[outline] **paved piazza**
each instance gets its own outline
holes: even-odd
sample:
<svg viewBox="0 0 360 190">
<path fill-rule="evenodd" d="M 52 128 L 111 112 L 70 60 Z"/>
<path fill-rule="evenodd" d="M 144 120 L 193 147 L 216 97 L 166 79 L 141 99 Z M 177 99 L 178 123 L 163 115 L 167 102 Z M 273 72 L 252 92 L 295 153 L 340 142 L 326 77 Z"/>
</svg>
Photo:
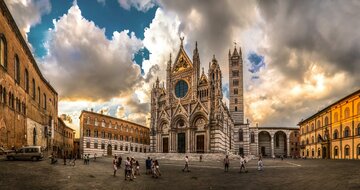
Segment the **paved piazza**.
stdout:
<svg viewBox="0 0 360 190">
<path fill-rule="evenodd" d="M 94 162 L 90 162 L 90 165 L 84 165 L 79 159 L 75 167 L 62 165 L 61 162 L 55 165 L 50 165 L 48 160 L 36 162 L 28 161 L 7 161 L 1 158 L 0 165 L 0 185 L 1 189 L 111 189 L 217 189 L 329 189 L 360 189 L 360 162 L 349 160 L 294 160 L 290 159 L 280 160 L 264 159 L 264 171 L 260 172 L 256 170 L 256 161 L 253 160 L 247 163 L 249 173 L 239 173 L 238 161 L 233 160 L 228 174 L 224 172 L 220 161 L 208 161 L 200 162 L 191 160 L 190 165 L 191 172 L 182 173 L 183 161 L 163 160 L 159 160 L 162 176 L 158 179 L 151 178 L 150 176 L 144 174 L 144 164 L 145 160 L 141 157 L 142 175 L 137 177 L 134 181 L 124 181 L 124 173 L 122 169 L 118 171 L 118 176 L 112 177 L 112 158 L 101 158 Z"/>
</svg>

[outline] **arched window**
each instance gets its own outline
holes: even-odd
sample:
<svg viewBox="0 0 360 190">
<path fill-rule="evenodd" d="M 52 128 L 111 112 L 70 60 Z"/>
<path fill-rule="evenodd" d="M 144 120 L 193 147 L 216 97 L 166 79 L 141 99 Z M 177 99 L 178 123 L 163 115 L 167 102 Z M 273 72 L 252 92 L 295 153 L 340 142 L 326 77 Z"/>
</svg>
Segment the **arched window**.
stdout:
<svg viewBox="0 0 360 190">
<path fill-rule="evenodd" d="M 307 124 L 306 129 L 306 133 L 310 132 L 309 131 L 309 126 Z"/>
<path fill-rule="evenodd" d="M 344 136 L 345 138 L 350 136 L 350 131 L 349 127 L 346 127 L 344 131 Z"/>
<path fill-rule="evenodd" d="M 35 101 L 36 95 L 36 86 L 35 81 L 36 80 L 32 79 L 32 94 L 33 92 L 32 96 Z"/>
<path fill-rule="evenodd" d="M 24 75 L 25 83 L 25 90 L 28 94 L 29 90 L 29 74 L 27 69 L 25 69 L 25 77 Z"/>
<path fill-rule="evenodd" d="M 46 102 L 47 98 L 45 93 L 43 93 L 43 100 L 44 106 L 43 104 L 45 111 L 47 108 L 47 100 Z"/>
<path fill-rule="evenodd" d="M 328 117 L 326 115 L 325 119 L 324 123 L 325 121 L 325 125 L 326 127 L 329 123 Z"/>
<path fill-rule="evenodd" d="M 237 90 L 235 87 L 234 92 L 235 95 L 238 94 L 238 88 Z"/>
<path fill-rule="evenodd" d="M 312 123 L 311 126 L 311 131 L 315 130 L 314 129 L 314 123 Z"/>
<path fill-rule="evenodd" d="M 105 132 L 103 130 L 101 133 L 101 138 L 105 138 Z"/>
<path fill-rule="evenodd" d="M 41 98 L 40 87 L 38 87 L 38 101 L 39 105 L 41 102 Z"/>
<path fill-rule="evenodd" d="M 255 143 L 255 136 L 254 132 L 251 132 L 251 137 L 250 135 L 251 143 Z"/>
<path fill-rule="evenodd" d="M 315 140 L 314 136 L 310 137 L 312 138 L 312 143 L 316 142 L 315 141 Z"/>
<path fill-rule="evenodd" d="M 338 147 L 336 145 L 334 148 L 334 156 L 338 156 Z"/>
<path fill-rule="evenodd" d="M 338 122 L 338 113 L 336 113 L 338 112 L 334 113 L 334 122 Z"/>
<path fill-rule="evenodd" d="M 348 106 L 346 109 L 345 107 L 344 116 L 346 118 L 350 117 L 350 110 Z"/>
<path fill-rule="evenodd" d="M 98 130 L 94 130 L 94 137 L 96 137 L 97 139 L 98 135 Z"/>
<path fill-rule="evenodd" d="M 349 145 L 346 145 L 345 148 L 345 156 L 349 156 L 350 152 L 350 148 Z"/>
<path fill-rule="evenodd" d="M 15 75 L 14 73 L 15 82 L 19 84 L 20 82 L 20 62 L 18 56 L 19 55 L 15 55 L 14 62 L 15 60 L 14 65 L 14 69 Z"/>
<path fill-rule="evenodd" d="M 7 68 L 7 62 L 6 58 L 7 56 L 7 45 L 6 40 L 3 34 L 0 34 L 0 62 L 1 66 L 3 66 L 6 70 Z"/>
<path fill-rule="evenodd" d="M 309 144 L 309 139 L 307 137 L 306 142 L 306 144 Z"/>
<path fill-rule="evenodd" d="M 239 131 L 239 142 L 242 142 L 243 140 L 243 130 L 241 128 Z"/>
<path fill-rule="evenodd" d="M 237 106 L 235 106 L 235 111 L 237 111 Z"/>
<path fill-rule="evenodd" d="M 317 128 L 320 128 L 321 127 L 321 123 L 319 119 L 317 122 Z"/>
<path fill-rule="evenodd" d="M 238 103 L 238 99 L 236 97 L 234 101 L 236 105 Z"/>
<path fill-rule="evenodd" d="M 314 149 L 312 149 L 312 157 L 314 157 L 314 153 L 315 155 Z"/>
<path fill-rule="evenodd" d="M 338 137 L 338 131 L 336 129 L 333 134 L 333 139 L 337 139 Z"/>
</svg>

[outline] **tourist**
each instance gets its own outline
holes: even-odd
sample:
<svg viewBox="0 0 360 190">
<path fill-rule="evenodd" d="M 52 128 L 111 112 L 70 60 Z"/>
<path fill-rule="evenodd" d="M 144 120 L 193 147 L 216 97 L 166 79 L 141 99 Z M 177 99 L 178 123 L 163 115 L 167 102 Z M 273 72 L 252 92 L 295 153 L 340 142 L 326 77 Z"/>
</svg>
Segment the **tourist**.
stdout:
<svg viewBox="0 0 360 190">
<path fill-rule="evenodd" d="M 127 178 L 131 178 L 130 179 L 132 182 L 131 174 L 131 170 L 130 159 L 128 156 L 127 159 L 125 161 L 125 180 L 127 180 Z"/>
<path fill-rule="evenodd" d="M 228 155 L 226 155 L 225 159 L 224 157 L 224 162 L 225 172 L 228 172 L 230 161 Z"/>
<path fill-rule="evenodd" d="M 131 168 L 131 177 L 132 179 L 136 179 L 135 174 L 134 176 L 135 172 L 135 161 L 134 157 L 132 157 L 130 162 Z"/>
<path fill-rule="evenodd" d="M 160 175 L 161 177 L 161 174 L 159 168 L 159 164 L 157 160 L 155 160 L 154 163 L 155 169 L 154 167 L 155 171 L 155 175 L 157 179 Z"/>
<path fill-rule="evenodd" d="M 88 154 L 87 157 L 87 163 L 89 166 L 90 158 L 90 154 Z"/>
<path fill-rule="evenodd" d="M 149 156 L 146 161 L 146 174 L 151 174 L 151 169 L 152 161 Z"/>
<path fill-rule="evenodd" d="M 94 161 L 95 163 L 96 159 L 97 154 L 95 152 L 94 157 Z"/>
<path fill-rule="evenodd" d="M 121 169 L 122 157 L 120 155 L 118 158 L 118 167 L 120 167 Z"/>
<path fill-rule="evenodd" d="M 140 166 L 138 161 L 136 161 L 135 164 L 135 175 L 140 175 L 139 168 Z"/>
<path fill-rule="evenodd" d="M 258 162 L 258 171 L 262 171 L 263 169 L 263 165 L 262 158 L 260 155 Z"/>
<path fill-rule="evenodd" d="M 113 160 L 113 166 L 114 172 L 113 170 L 114 173 L 113 174 L 114 178 L 116 176 L 117 168 L 117 157 L 116 154 Z"/>
<path fill-rule="evenodd" d="M 185 158 L 185 166 L 183 170 L 182 171 L 184 172 L 186 168 L 187 172 L 190 172 L 189 167 L 188 168 L 189 160 L 187 155 Z"/>
<path fill-rule="evenodd" d="M 247 173 L 247 171 L 245 165 L 246 161 L 244 155 L 243 155 L 241 156 L 240 157 L 240 169 L 239 173 L 241 173 L 242 169 L 244 169 L 244 172 Z"/>
<path fill-rule="evenodd" d="M 157 176 L 155 162 L 155 160 L 152 160 L 151 163 L 151 167 L 152 177 L 154 178 L 155 177 L 156 179 Z"/>
</svg>

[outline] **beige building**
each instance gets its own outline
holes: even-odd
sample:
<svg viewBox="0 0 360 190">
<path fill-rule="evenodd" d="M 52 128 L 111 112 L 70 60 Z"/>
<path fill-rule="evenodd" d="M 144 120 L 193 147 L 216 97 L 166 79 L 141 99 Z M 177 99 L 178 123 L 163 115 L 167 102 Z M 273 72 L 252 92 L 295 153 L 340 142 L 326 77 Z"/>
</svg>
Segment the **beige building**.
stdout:
<svg viewBox="0 0 360 190">
<path fill-rule="evenodd" d="M 132 122 L 90 111 L 86 111 L 82 110 L 80 117 L 80 154 L 90 154 L 92 157 L 96 152 L 97 156 L 108 155 L 120 154 L 126 152 L 141 152 L 145 153 L 150 151 L 149 142 L 149 128 Z"/>
<path fill-rule="evenodd" d="M 4 1 L 0 1 L 0 93 L 0 146 L 7 148 L 15 147 L 16 148 L 27 145 L 40 145 L 46 150 L 51 149 L 52 140 L 54 137 L 54 128 L 57 124 L 58 100 L 58 95 L 55 90 L 44 77 L 40 71 L 38 66 L 28 46 L 7 7 Z"/>
<path fill-rule="evenodd" d="M 301 156 L 312 158 L 321 158 L 344 159 L 360 159 L 360 90 L 359 90 L 339 100 L 323 109 L 299 123 L 300 128 Z"/>
</svg>

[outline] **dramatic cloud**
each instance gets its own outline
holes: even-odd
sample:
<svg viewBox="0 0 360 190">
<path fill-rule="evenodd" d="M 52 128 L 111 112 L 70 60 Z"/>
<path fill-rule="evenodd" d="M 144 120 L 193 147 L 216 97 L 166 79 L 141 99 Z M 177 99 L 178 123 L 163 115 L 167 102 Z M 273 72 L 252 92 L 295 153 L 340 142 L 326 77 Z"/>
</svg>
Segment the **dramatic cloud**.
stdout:
<svg viewBox="0 0 360 190">
<path fill-rule="evenodd" d="M 105 29 L 100 29 L 91 21 L 89 21 L 82 17 L 81 12 L 78 6 L 75 3 L 69 10 L 67 14 L 62 16 L 59 20 L 54 21 L 54 29 L 50 29 L 47 44 L 48 53 L 43 60 L 44 64 L 41 65 L 44 73 L 50 81 L 58 90 L 61 98 L 74 99 L 103 100 L 107 100 L 115 96 L 132 91 L 135 86 L 142 80 L 140 67 L 132 62 L 133 56 L 142 46 L 141 40 L 137 39 L 135 35 L 126 30 L 121 32 L 114 32 L 111 40 L 108 40 L 105 35 Z"/>
<path fill-rule="evenodd" d="M 21 32 L 24 36 L 26 39 L 27 37 L 26 33 L 27 34 L 30 30 L 31 26 L 33 26 L 41 22 L 41 17 L 42 15 L 50 12 L 51 10 L 51 5 L 49 1 L 50 0 L 40 0 L 36 1 L 26 0 L 5 0 L 5 1 L 15 20 Z"/>
<path fill-rule="evenodd" d="M 131 7 L 133 7 L 137 9 L 138 11 L 142 11 L 145 12 L 151 8 L 155 6 L 155 1 L 153 0 L 118 0 L 120 6 L 127 10 L 130 10 Z"/>
</svg>

